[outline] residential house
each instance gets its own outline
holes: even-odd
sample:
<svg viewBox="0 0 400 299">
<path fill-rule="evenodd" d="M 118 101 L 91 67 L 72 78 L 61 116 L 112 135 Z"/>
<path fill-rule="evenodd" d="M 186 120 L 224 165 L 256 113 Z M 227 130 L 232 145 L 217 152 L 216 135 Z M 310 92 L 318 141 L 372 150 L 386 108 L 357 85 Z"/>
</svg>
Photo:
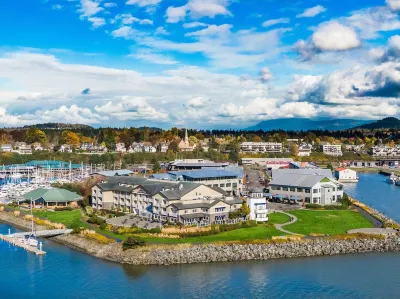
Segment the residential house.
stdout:
<svg viewBox="0 0 400 299">
<path fill-rule="evenodd" d="M 166 153 L 168 151 L 169 145 L 168 143 L 159 143 L 157 147 L 160 152 Z"/>
<path fill-rule="evenodd" d="M 267 222 L 268 220 L 267 198 L 264 196 L 263 189 L 257 188 L 251 188 L 250 187 L 248 196 L 246 202 L 250 210 L 250 220 L 254 220 L 260 222 Z"/>
<path fill-rule="evenodd" d="M 12 152 L 13 150 L 13 148 L 11 144 L 2 144 L 0 147 L 2 152 Z"/>
<path fill-rule="evenodd" d="M 128 151 L 127 150 L 124 143 L 117 143 L 115 146 L 115 151 L 120 153 L 124 153 Z"/>
<path fill-rule="evenodd" d="M 142 147 L 143 152 L 149 153 L 153 153 L 157 152 L 157 148 L 150 143 L 144 143 Z"/>
<path fill-rule="evenodd" d="M 62 144 L 64 145 L 61 145 L 58 151 L 61 152 L 68 153 L 72 153 L 73 149 L 72 145 L 66 144 Z"/>
<path fill-rule="evenodd" d="M 305 143 L 303 143 L 299 145 L 298 150 L 298 156 L 303 157 L 307 156 L 307 157 L 311 155 L 312 150 L 313 146 L 311 144 Z"/>
<path fill-rule="evenodd" d="M 133 144 L 132 142 L 131 148 L 133 153 L 136 153 L 143 152 L 143 143 L 138 143 L 134 142 Z"/>
<path fill-rule="evenodd" d="M 262 142 L 242 142 L 240 145 L 240 151 L 243 153 L 281 153 L 283 149 L 283 147 L 282 143 Z"/>
<path fill-rule="evenodd" d="M 31 149 L 32 147 L 34 151 L 42 151 L 46 149 L 42 146 L 42 144 L 38 142 L 37 142 L 33 143 L 32 142 Z"/>
<path fill-rule="evenodd" d="M 17 142 L 15 143 L 14 144 L 14 148 L 13 152 L 24 155 L 28 155 L 32 154 L 32 149 L 30 145 L 29 145 L 24 142 Z"/>
</svg>

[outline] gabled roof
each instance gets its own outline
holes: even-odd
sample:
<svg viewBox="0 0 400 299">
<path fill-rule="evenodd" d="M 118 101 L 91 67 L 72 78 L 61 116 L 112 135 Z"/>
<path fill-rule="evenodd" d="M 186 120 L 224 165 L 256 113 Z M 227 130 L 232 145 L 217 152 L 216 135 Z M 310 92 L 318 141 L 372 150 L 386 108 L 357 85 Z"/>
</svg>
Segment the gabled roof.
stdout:
<svg viewBox="0 0 400 299">
<path fill-rule="evenodd" d="M 287 186 L 292 187 L 311 188 L 321 181 L 326 178 L 327 179 L 332 182 L 336 183 L 336 182 L 329 178 L 325 176 L 321 175 L 299 174 L 287 173 L 283 173 L 279 175 L 276 175 L 270 183 L 270 185 Z"/>
<path fill-rule="evenodd" d="M 306 168 L 302 169 L 273 169 L 272 172 L 272 178 L 274 178 L 279 175 L 282 174 L 294 174 L 301 175 L 305 174 L 310 175 L 318 175 L 325 176 L 329 178 L 333 178 L 332 171 L 329 169 L 319 169 L 321 168 L 309 169 Z"/>
</svg>

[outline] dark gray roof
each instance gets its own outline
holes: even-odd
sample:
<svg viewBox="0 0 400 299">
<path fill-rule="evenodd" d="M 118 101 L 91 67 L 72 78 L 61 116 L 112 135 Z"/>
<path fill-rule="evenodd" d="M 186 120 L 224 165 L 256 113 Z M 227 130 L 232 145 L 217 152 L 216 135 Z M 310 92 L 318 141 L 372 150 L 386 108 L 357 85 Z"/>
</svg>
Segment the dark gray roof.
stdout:
<svg viewBox="0 0 400 299">
<path fill-rule="evenodd" d="M 279 174 L 281 175 L 276 175 L 270 183 L 269 185 L 286 186 L 292 187 L 296 187 L 311 188 L 312 187 L 323 179 L 327 177 L 323 175 L 313 175 L 301 174 L 283 173 Z"/>
<path fill-rule="evenodd" d="M 219 200 L 214 200 L 216 201 L 204 202 L 200 202 L 188 204 L 183 204 L 185 203 L 181 202 L 170 204 L 175 207 L 179 210 L 197 208 L 209 208 L 219 202 Z"/>
<path fill-rule="evenodd" d="M 107 182 L 109 183 L 100 183 L 96 185 L 102 190 L 105 191 L 112 191 L 129 192 L 133 192 L 131 191 L 135 188 L 128 186 L 122 186 L 118 184 L 120 183 L 113 183 Z"/>
<path fill-rule="evenodd" d="M 208 216 L 206 215 L 208 214 L 200 213 L 195 213 L 193 214 L 183 215 L 179 216 L 184 219 L 200 218 Z"/>
<path fill-rule="evenodd" d="M 242 204 L 243 202 L 243 200 L 242 199 L 238 197 L 235 197 L 232 199 L 225 200 L 225 202 L 231 205 L 234 204 Z"/>
<path fill-rule="evenodd" d="M 323 169 L 317 168 L 315 169 L 273 169 L 272 172 L 272 178 L 276 178 L 274 177 L 281 174 L 295 174 L 300 175 L 304 174 L 313 175 L 322 175 L 329 178 L 333 178 L 332 171 L 329 169 Z"/>
</svg>

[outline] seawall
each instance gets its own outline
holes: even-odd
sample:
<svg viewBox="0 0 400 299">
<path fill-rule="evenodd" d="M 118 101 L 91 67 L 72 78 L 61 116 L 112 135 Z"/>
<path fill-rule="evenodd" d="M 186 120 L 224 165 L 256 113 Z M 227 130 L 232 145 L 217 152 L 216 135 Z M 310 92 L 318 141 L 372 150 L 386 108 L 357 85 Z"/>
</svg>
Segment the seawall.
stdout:
<svg viewBox="0 0 400 299">
<path fill-rule="evenodd" d="M 384 237 L 380 236 L 354 235 L 334 238 L 313 238 L 296 241 L 263 241 L 251 244 L 240 244 L 236 243 L 197 245 L 186 244 L 172 245 L 151 245 L 123 251 L 120 243 L 114 243 L 105 245 L 74 235 L 62 235 L 50 239 L 79 251 L 107 260 L 122 263 L 137 265 L 164 265 L 190 263 L 200 263 L 250 260 L 264 260 L 280 258 L 286 258 L 320 256 L 355 253 L 376 252 L 400 251 L 400 239 L 398 235 Z M 29 222 L 5 212 L 0 212 L 0 221 L 4 222 L 19 228 L 29 230 Z"/>
</svg>

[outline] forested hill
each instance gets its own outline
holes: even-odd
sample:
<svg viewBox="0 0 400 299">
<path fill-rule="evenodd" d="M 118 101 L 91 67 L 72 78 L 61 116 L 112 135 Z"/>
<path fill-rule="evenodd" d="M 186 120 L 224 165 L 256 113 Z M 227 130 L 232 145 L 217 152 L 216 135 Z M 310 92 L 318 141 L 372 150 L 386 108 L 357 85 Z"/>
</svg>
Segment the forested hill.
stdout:
<svg viewBox="0 0 400 299">
<path fill-rule="evenodd" d="M 388 117 L 381 120 L 367 124 L 362 125 L 355 128 L 356 129 L 400 129 L 400 120 L 396 118 L 392 117 Z"/>
<path fill-rule="evenodd" d="M 25 126 L 22 128 L 28 129 L 33 127 L 42 130 L 70 130 L 89 129 L 93 129 L 93 127 L 87 125 L 79 124 L 58 123 L 44 123 L 42 124 L 37 124 L 33 125 Z"/>
</svg>

